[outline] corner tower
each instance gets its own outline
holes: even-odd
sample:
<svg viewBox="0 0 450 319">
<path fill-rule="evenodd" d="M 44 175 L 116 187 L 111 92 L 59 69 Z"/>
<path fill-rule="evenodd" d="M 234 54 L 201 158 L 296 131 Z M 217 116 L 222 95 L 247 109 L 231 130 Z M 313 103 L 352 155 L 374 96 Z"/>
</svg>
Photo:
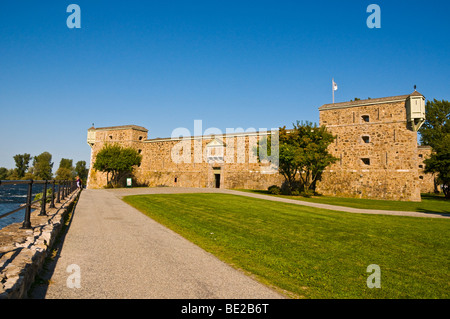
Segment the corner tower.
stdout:
<svg viewBox="0 0 450 319">
<path fill-rule="evenodd" d="M 321 125 L 325 125 L 336 138 L 333 144 L 329 146 L 329 151 L 339 160 L 324 171 L 323 177 L 317 188 L 319 192 L 325 195 L 364 198 L 416 201 L 421 201 L 418 165 L 418 154 L 417 131 L 425 120 L 424 97 L 415 90 L 412 94 L 323 105 L 319 108 Z"/>
<path fill-rule="evenodd" d="M 87 188 L 98 188 L 106 185 L 106 175 L 93 169 L 94 160 L 98 152 L 102 149 L 104 145 L 109 143 L 113 144 L 115 143 L 123 146 L 135 148 L 140 151 L 142 150 L 143 142 L 147 140 L 148 136 L 148 130 L 143 127 L 134 125 L 126 125 L 124 126 L 106 127 L 98 128 L 92 127 L 88 129 L 87 138 L 87 142 L 91 149 L 91 154 L 88 178 L 87 184 Z"/>
</svg>

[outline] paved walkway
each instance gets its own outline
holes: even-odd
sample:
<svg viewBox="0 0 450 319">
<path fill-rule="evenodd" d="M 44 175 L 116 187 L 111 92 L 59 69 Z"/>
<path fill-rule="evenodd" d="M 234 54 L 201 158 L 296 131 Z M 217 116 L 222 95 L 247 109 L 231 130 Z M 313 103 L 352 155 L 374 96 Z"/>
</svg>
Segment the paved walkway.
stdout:
<svg viewBox="0 0 450 319">
<path fill-rule="evenodd" d="M 121 200 L 118 192 L 103 190 L 84 190 L 77 205 L 73 219 L 54 266 L 53 273 L 48 274 L 46 279 L 50 279 L 50 285 L 36 288 L 31 297 L 51 299 L 91 299 L 145 299 L 149 298 L 162 299 L 205 299 L 209 298 L 222 299 L 278 299 L 284 297 L 279 294 L 224 263 L 212 255 L 170 230 L 155 222 Z M 80 271 L 80 288 L 68 288 L 67 283 L 68 277 L 76 273 L 67 272 L 68 266 L 76 264 Z"/>
<path fill-rule="evenodd" d="M 423 217 L 450 218 L 439 214 L 408 212 L 366 210 L 313 203 L 258 194 L 229 190 L 161 187 L 163 188 L 143 188 L 104 190 L 86 190 L 82 192 L 74 217 L 52 269 L 47 278 L 52 283 L 48 286 L 42 286 L 34 291 L 33 298 L 91 298 L 100 299 L 119 298 L 123 299 L 134 298 L 180 299 L 233 298 L 265 299 L 284 298 L 282 296 L 222 262 L 210 254 L 126 204 L 120 198 L 127 195 L 140 194 L 202 192 L 216 192 L 233 194 L 328 209 L 357 213 L 382 214 Z M 81 288 L 67 288 L 67 280 L 72 273 L 67 272 L 67 267 L 74 264 L 80 267 Z"/>
</svg>

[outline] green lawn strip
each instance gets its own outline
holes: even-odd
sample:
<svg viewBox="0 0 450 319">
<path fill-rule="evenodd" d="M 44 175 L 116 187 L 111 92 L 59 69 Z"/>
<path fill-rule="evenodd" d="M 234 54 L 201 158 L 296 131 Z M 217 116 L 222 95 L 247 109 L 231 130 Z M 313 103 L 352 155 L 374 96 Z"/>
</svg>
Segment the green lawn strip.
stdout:
<svg viewBox="0 0 450 319">
<path fill-rule="evenodd" d="M 407 211 L 429 213 L 439 213 L 450 214 L 450 201 L 445 199 L 444 197 L 431 194 L 422 194 L 422 202 L 391 201 L 389 200 L 379 200 L 367 199 L 321 196 L 306 197 L 300 196 L 274 195 L 265 190 L 235 189 L 241 191 L 260 194 L 292 199 L 310 202 L 326 204 L 348 207 L 367 209 L 403 211 Z"/>
<path fill-rule="evenodd" d="M 450 298 L 449 273 L 450 221 L 442 219 L 403 217 L 382 215 L 352 214 L 226 194 L 127 195 L 124 200 L 158 222 L 166 226 L 229 264 L 253 274 L 261 281 L 288 291 L 301 298 Z M 369 289 L 366 284 L 369 274 L 365 271 L 370 264 L 378 264 L 381 269 L 381 289 Z"/>
</svg>

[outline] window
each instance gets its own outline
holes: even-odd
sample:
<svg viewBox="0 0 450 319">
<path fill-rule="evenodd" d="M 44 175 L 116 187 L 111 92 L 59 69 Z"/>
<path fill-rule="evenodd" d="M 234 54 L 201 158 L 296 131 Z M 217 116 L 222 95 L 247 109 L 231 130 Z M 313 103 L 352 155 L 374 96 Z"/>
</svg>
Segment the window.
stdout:
<svg viewBox="0 0 450 319">
<path fill-rule="evenodd" d="M 367 144 L 368 143 L 370 142 L 370 137 L 368 136 L 362 136 L 362 138 L 363 142 Z"/>
<path fill-rule="evenodd" d="M 114 137 L 111 135 L 108 137 L 111 139 Z"/>
<path fill-rule="evenodd" d="M 423 169 L 423 165 L 422 164 L 418 166 L 420 167 L 418 168 Z"/>
<path fill-rule="evenodd" d="M 423 158 L 423 154 L 419 154 L 419 156 L 418 154 L 419 158 Z"/>
<path fill-rule="evenodd" d="M 139 136 L 139 137 L 140 142 L 143 138 L 142 136 Z"/>
<path fill-rule="evenodd" d="M 369 122 L 370 120 L 370 119 L 369 115 L 362 115 L 362 118 L 363 122 Z"/>
<path fill-rule="evenodd" d="M 422 180 L 425 178 L 423 176 L 419 176 L 419 179 Z"/>
<path fill-rule="evenodd" d="M 370 165 L 370 158 L 361 158 L 363 164 L 366 165 Z"/>
</svg>

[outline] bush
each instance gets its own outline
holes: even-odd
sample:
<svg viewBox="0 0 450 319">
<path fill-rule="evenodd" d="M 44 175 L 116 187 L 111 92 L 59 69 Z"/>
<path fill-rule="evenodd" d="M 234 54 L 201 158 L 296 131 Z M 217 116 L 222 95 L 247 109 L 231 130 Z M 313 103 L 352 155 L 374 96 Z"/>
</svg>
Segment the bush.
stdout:
<svg viewBox="0 0 450 319">
<path fill-rule="evenodd" d="M 52 189 L 50 188 L 47 189 L 46 199 L 46 203 L 49 203 L 51 201 Z M 34 201 L 41 200 L 43 195 L 43 192 L 36 194 L 33 200 Z"/>
<path fill-rule="evenodd" d="M 281 194 L 281 189 L 280 187 L 276 185 L 273 185 L 269 187 L 268 190 L 269 193 L 272 194 L 278 195 Z"/>
<path fill-rule="evenodd" d="M 309 191 L 304 191 L 299 194 L 304 197 L 309 198 L 314 195 L 315 195 L 315 192 L 311 190 L 307 190 Z"/>
<path fill-rule="evenodd" d="M 299 196 L 300 194 L 299 190 L 295 189 L 296 190 L 292 190 L 291 193 L 292 196 Z"/>
</svg>

